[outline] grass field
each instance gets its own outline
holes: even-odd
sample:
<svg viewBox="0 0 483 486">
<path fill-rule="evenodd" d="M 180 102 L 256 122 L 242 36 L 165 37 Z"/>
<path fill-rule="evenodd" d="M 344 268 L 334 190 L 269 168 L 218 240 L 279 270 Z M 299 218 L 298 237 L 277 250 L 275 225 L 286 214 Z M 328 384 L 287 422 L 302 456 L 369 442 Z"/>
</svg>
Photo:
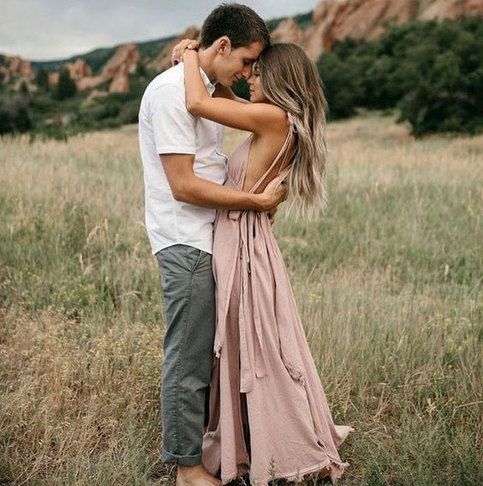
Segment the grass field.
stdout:
<svg viewBox="0 0 483 486">
<path fill-rule="evenodd" d="M 311 224 L 285 219 L 280 209 L 274 228 L 291 277 L 306 334 L 336 422 L 357 428 L 340 450 L 341 458 L 351 463 L 340 485 L 483 485 L 481 464 L 482 442 L 481 346 L 483 313 L 482 284 L 483 137 L 414 139 L 390 118 L 371 115 L 329 125 L 329 210 L 324 218 Z M 3 138 L 0 147 L 0 484 L 57 485 L 174 485 L 174 468 L 160 464 L 159 386 L 162 357 L 163 320 L 157 264 L 149 249 L 144 227 L 142 171 L 138 154 L 136 127 L 129 126 L 117 131 L 87 134 L 62 142 Z M 245 135 L 229 130 L 225 141 L 228 153 Z"/>
</svg>

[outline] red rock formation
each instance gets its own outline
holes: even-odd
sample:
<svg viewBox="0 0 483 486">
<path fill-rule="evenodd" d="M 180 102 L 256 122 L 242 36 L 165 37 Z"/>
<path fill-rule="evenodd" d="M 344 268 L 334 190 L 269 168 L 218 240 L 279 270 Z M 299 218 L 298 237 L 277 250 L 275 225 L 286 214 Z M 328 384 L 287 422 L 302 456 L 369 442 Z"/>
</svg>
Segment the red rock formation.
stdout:
<svg viewBox="0 0 483 486">
<path fill-rule="evenodd" d="M 420 13 L 419 18 L 422 20 L 441 20 L 445 18 L 456 19 L 466 14 L 483 14 L 483 0 L 434 0 L 427 5 Z"/>
<path fill-rule="evenodd" d="M 10 80 L 20 78 L 26 81 L 30 80 L 33 76 L 33 72 L 31 66 L 31 61 L 23 59 L 17 56 L 3 56 L 3 64 L 0 68 L 0 72 L 3 76 L 2 77 L 2 83 L 5 84 L 9 82 Z"/>
<path fill-rule="evenodd" d="M 156 70 L 161 72 L 171 67 L 171 54 L 174 47 L 177 43 L 186 38 L 190 39 L 199 40 L 200 30 L 196 27 L 191 25 L 187 30 L 165 46 L 161 51 L 157 57 L 148 64 L 148 67 Z"/>
<path fill-rule="evenodd" d="M 303 32 L 295 21 L 291 17 L 281 22 L 277 27 L 271 34 L 271 38 L 273 42 L 294 43 L 299 44 L 303 42 Z"/>
<path fill-rule="evenodd" d="M 138 50 L 136 44 L 127 44 L 118 48 L 116 52 L 104 66 L 99 76 L 88 76 L 80 78 L 77 82 L 77 86 L 79 90 L 94 88 L 107 81 L 111 81 L 109 88 L 109 92 L 129 92 L 129 75 L 135 72 L 140 60 L 140 55 Z"/>
<path fill-rule="evenodd" d="M 93 75 L 91 69 L 88 63 L 83 59 L 78 59 L 73 63 L 67 63 L 66 66 L 69 72 L 70 77 L 75 81 L 77 81 L 85 77 Z"/>
<path fill-rule="evenodd" d="M 128 65 L 121 65 L 114 75 L 112 79 L 111 83 L 109 87 L 109 93 L 119 92 L 117 93 L 129 92 L 129 74 L 131 73 L 130 69 Z"/>
<path fill-rule="evenodd" d="M 140 59 L 139 51 L 136 44 L 131 43 L 119 47 L 113 57 L 103 66 L 102 75 L 112 78 L 121 70 L 123 70 L 128 73 L 133 73 L 136 69 Z"/>
<path fill-rule="evenodd" d="M 83 59 L 78 58 L 74 63 L 67 63 L 63 66 L 68 70 L 70 76 L 76 83 L 79 89 L 79 81 L 87 77 L 90 77 L 92 73 L 91 69 L 88 63 Z M 55 85 L 58 83 L 59 73 L 55 72 L 49 74 L 49 85 Z"/>
<path fill-rule="evenodd" d="M 304 31 L 297 31 L 290 22 L 283 21 L 272 34 L 274 41 L 289 41 L 290 37 L 300 39 L 294 41 L 301 45 L 312 59 L 316 60 L 324 50 L 330 49 L 334 43 L 348 37 L 367 40 L 377 38 L 384 30 L 389 22 L 399 24 L 414 20 L 429 20 L 456 19 L 466 14 L 483 14 L 483 0 L 322 0 L 313 12 L 313 24 Z"/>
</svg>

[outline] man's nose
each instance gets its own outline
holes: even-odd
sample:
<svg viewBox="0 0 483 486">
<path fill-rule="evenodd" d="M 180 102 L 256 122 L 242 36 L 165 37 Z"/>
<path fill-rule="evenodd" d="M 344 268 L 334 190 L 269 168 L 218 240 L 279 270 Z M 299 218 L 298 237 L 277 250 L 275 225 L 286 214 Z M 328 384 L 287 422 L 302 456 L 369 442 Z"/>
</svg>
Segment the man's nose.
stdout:
<svg viewBox="0 0 483 486">
<path fill-rule="evenodd" d="M 251 65 L 247 66 L 244 66 L 241 73 L 244 79 L 247 80 L 250 76 L 251 78 L 251 69 L 252 71 Z"/>
</svg>

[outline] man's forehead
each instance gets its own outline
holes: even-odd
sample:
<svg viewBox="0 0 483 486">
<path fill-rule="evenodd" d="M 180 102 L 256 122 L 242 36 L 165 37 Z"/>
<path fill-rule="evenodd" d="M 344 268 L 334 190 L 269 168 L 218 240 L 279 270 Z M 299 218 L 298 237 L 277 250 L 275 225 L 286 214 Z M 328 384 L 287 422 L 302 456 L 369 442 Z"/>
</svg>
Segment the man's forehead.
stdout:
<svg viewBox="0 0 483 486">
<path fill-rule="evenodd" d="M 262 43 L 257 41 L 253 43 L 248 46 L 239 48 L 240 54 L 244 56 L 243 57 L 251 60 L 254 62 L 259 56 L 263 49 L 263 45 Z"/>
</svg>

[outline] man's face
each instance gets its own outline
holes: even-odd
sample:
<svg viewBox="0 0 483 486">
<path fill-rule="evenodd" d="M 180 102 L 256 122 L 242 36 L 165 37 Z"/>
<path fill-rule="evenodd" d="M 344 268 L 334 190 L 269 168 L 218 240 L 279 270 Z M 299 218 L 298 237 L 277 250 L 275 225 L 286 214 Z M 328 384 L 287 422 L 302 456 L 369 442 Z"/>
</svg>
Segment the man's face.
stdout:
<svg viewBox="0 0 483 486">
<path fill-rule="evenodd" d="M 262 51 L 264 46 L 261 42 L 257 41 L 246 47 L 241 47 L 234 49 L 227 48 L 218 54 L 215 60 L 216 78 L 222 85 L 229 87 L 235 82 L 242 78 L 247 79 L 251 76 L 252 66 Z"/>
</svg>

